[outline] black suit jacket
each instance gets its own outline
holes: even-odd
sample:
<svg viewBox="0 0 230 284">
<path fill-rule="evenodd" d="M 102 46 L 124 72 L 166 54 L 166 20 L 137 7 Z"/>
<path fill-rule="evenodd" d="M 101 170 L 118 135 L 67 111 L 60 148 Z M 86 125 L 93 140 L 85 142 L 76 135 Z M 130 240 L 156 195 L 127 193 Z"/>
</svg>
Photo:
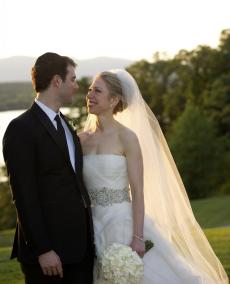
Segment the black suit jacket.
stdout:
<svg viewBox="0 0 230 284">
<path fill-rule="evenodd" d="M 49 118 L 40 108 L 35 102 L 31 108 L 10 123 L 5 133 L 3 140 L 3 153 L 9 177 L 13 198 L 17 212 L 17 224 L 12 254 L 12 258 L 17 257 L 21 262 L 30 263 L 37 262 L 37 257 L 41 254 L 53 249 L 60 257 L 63 263 L 75 263 L 81 260 L 86 252 L 87 242 L 89 238 L 93 243 L 93 237 L 92 222 L 90 208 L 90 201 L 82 179 L 82 152 L 79 139 L 69 126 L 75 146 L 76 174 L 73 169 L 66 151 L 59 142 L 55 128 Z M 87 220 L 90 224 L 90 237 L 87 229 Z"/>
</svg>

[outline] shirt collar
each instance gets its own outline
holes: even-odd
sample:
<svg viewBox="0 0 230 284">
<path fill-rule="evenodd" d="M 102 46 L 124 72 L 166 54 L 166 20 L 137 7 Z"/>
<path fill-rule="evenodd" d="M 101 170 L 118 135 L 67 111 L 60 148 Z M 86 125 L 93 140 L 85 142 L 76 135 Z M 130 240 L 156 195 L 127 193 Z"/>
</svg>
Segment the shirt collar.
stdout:
<svg viewBox="0 0 230 284">
<path fill-rule="evenodd" d="M 36 98 L 35 97 L 35 102 L 47 115 L 51 121 L 55 121 L 54 120 L 57 114 L 60 116 L 60 112 L 57 113 L 43 103 Z"/>
</svg>

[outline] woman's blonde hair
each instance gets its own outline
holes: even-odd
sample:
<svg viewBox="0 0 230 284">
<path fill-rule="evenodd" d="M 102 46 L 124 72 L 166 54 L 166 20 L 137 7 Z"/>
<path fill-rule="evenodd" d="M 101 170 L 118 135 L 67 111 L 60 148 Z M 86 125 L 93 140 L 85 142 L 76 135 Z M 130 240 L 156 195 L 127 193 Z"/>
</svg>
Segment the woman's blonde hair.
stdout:
<svg viewBox="0 0 230 284">
<path fill-rule="evenodd" d="M 118 102 L 113 111 L 113 114 L 116 114 L 117 112 L 121 112 L 127 107 L 127 103 L 125 100 L 125 98 L 122 91 L 122 87 L 120 81 L 117 76 L 117 75 L 113 73 L 108 71 L 105 71 L 100 73 L 95 77 L 100 78 L 105 82 L 105 83 L 109 90 L 111 96 L 120 98 L 119 102 Z"/>
</svg>

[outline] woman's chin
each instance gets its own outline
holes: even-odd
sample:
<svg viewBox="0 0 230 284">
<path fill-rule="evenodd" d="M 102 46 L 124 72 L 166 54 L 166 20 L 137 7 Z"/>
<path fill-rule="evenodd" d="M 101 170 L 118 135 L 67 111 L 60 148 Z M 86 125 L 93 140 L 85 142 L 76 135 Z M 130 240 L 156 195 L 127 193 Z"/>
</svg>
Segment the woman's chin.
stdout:
<svg viewBox="0 0 230 284">
<path fill-rule="evenodd" d="M 88 113 L 91 114 L 97 115 L 98 114 L 96 110 L 92 108 L 88 108 Z"/>
<path fill-rule="evenodd" d="M 97 107 L 93 106 L 88 106 L 88 111 L 90 114 L 99 115 L 101 112 Z"/>
</svg>

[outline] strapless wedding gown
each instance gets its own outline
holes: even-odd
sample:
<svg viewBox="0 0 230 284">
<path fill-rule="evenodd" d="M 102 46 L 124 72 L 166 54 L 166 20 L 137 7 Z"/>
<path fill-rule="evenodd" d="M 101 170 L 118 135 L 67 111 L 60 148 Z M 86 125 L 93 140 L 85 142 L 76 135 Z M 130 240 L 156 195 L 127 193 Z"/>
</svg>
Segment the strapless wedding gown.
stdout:
<svg viewBox="0 0 230 284">
<path fill-rule="evenodd" d="M 84 155 L 84 166 L 83 170 L 84 180 L 92 202 L 92 209 L 95 237 L 96 252 L 99 260 L 104 249 L 115 242 L 130 245 L 132 238 L 132 207 L 129 195 L 129 184 L 127 171 L 126 158 L 120 155 L 114 155 L 105 154 L 101 155 Z M 143 258 L 144 264 L 144 278 L 142 283 L 149 284 L 217 284 L 206 275 L 196 270 L 183 258 L 179 255 L 170 242 L 163 237 L 153 222 L 146 217 L 144 228 L 144 239 L 150 240 L 154 243 L 154 247 L 147 252 Z M 98 264 L 96 261 L 95 270 L 95 277 L 94 284 L 109 283 L 100 279 L 100 272 L 98 272 Z"/>
</svg>

